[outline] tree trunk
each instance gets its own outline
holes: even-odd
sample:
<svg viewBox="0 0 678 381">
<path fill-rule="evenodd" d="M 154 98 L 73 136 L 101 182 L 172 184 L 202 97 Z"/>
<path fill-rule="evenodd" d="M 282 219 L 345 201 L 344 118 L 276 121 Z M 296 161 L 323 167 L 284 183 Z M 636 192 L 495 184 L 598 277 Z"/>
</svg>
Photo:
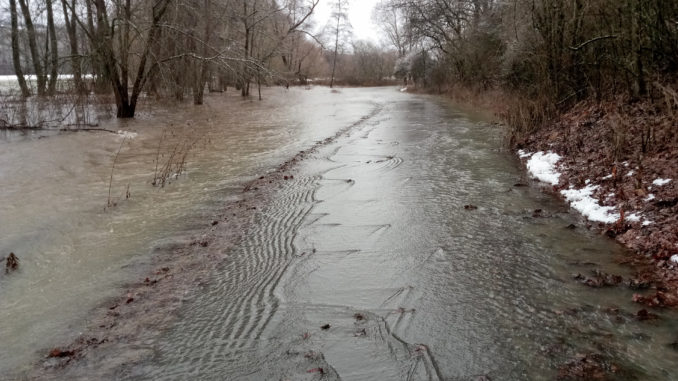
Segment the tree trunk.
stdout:
<svg viewBox="0 0 678 381">
<path fill-rule="evenodd" d="M 9 0 L 10 4 L 11 28 L 11 40 L 13 63 L 14 69 L 20 88 L 22 96 L 25 98 L 30 96 L 30 90 L 27 85 L 25 79 L 21 66 L 19 45 L 18 14 L 16 4 L 16 0 Z"/>
<path fill-rule="evenodd" d="M 86 87 L 82 79 L 81 59 L 80 59 L 78 43 L 77 32 L 76 16 L 69 17 L 69 6 L 67 3 L 68 0 L 61 0 L 62 4 L 65 26 L 69 37 L 71 70 L 73 76 L 74 84 L 77 93 L 82 94 L 88 93 Z M 75 9 L 75 0 L 71 2 L 70 9 Z"/>
<path fill-rule="evenodd" d="M 51 96 L 56 93 L 56 88 L 58 77 L 58 67 L 59 63 L 58 48 L 55 25 L 54 23 L 53 0 L 45 0 L 47 15 L 47 22 L 49 46 L 50 58 L 50 74 L 48 88 L 48 92 Z"/>
<path fill-rule="evenodd" d="M 335 33 L 335 45 L 333 57 L 333 62 L 331 78 L 330 88 L 333 88 L 334 83 L 336 66 L 338 50 L 338 46 L 340 27 L 340 18 L 341 17 L 337 16 L 337 23 Z"/>
<path fill-rule="evenodd" d="M 204 101 L 204 91 L 207 80 L 207 76 L 209 68 L 209 63 L 205 58 L 208 53 L 211 31 L 211 21 L 210 17 L 211 9 L 211 0 L 205 0 L 203 8 L 204 14 L 203 14 L 205 25 L 202 46 L 202 53 L 203 59 L 199 62 L 197 64 L 196 88 L 194 90 L 194 105 L 202 105 Z"/>
<path fill-rule="evenodd" d="M 26 0 L 19 0 L 19 2 L 24 18 L 25 27 L 27 31 L 28 42 L 31 55 L 31 59 L 36 77 L 37 77 L 37 90 L 39 96 L 44 96 L 46 91 L 46 80 L 41 63 L 40 55 L 39 55 L 35 28 L 32 19 L 28 5 Z"/>
<path fill-rule="evenodd" d="M 89 44 L 92 55 L 91 61 L 92 67 L 92 73 L 95 77 L 94 82 L 94 92 L 98 94 L 104 94 L 110 92 L 110 81 L 105 75 L 105 69 L 102 56 L 97 45 L 97 40 L 90 39 Z M 87 19 L 87 28 L 88 26 L 90 36 L 97 36 L 97 30 L 94 23 L 94 11 L 92 7 L 92 0 L 85 0 Z"/>
</svg>

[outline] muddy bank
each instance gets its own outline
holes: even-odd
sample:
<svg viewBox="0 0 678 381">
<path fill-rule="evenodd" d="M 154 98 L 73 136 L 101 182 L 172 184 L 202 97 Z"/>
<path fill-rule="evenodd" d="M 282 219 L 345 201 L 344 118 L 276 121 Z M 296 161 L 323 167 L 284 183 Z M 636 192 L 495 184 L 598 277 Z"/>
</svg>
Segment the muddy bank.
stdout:
<svg viewBox="0 0 678 381">
<path fill-rule="evenodd" d="M 621 106 L 617 104 L 581 104 L 557 120 L 517 144 L 516 148 L 528 152 L 554 152 L 562 157 L 556 165 L 560 177 L 550 190 L 562 198 L 564 190 L 590 189 L 590 195 L 600 206 L 609 208 L 615 217 L 608 221 L 587 221 L 587 227 L 606 235 L 633 251 L 637 255 L 628 261 L 637 271 L 632 283 L 647 285 L 647 289 L 634 295 L 632 300 L 650 307 L 678 307 L 678 264 L 671 259 L 678 251 L 678 138 L 668 116 L 650 112 L 647 105 Z M 530 160 L 525 156 L 523 162 Z"/>
<path fill-rule="evenodd" d="M 379 112 L 380 107 L 376 106 L 372 112 L 305 150 L 299 152 L 273 170 L 243 185 L 242 193 L 235 199 L 226 202 L 222 209 L 215 214 L 216 218 L 205 221 L 205 227 L 202 233 L 175 239 L 165 247 L 157 247 L 152 258 L 152 270 L 136 283 L 128 285 L 124 294 L 105 303 L 92 312 L 91 319 L 76 341 L 44 350 L 44 357 L 23 379 L 115 379 L 141 360 L 153 356 L 155 350 L 151 343 L 179 317 L 178 312 L 188 299 L 189 294 L 208 286 L 210 277 L 214 270 L 228 262 L 229 251 L 245 237 L 256 222 L 256 215 L 274 196 L 283 183 L 294 179 L 295 166 L 321 147 L 330 143 Z"/>
</svg>

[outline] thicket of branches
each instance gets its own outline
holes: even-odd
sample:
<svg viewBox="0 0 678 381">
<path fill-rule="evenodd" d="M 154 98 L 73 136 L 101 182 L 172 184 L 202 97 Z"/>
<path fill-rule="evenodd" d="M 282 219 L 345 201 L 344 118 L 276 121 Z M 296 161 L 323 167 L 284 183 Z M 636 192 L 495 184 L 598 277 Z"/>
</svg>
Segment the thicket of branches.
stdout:
<svg viewBox="0 0 678 381">
<path fill-rule="evenodd" d="M 243 96 L 249 96 L 252 87 L 273 83 L 288 83 L 295 80 L 304 81 L 310 75 L 315 75 L 314 60 L 322 55 L 320 46 L 314 42 L 307 30 L 311 16 L 319 0 L 7 0 L 9 18 L 13 67 L 23 98 L 33 95 L 48 96 L 64 90 L 84 94 L 92 92 L 114 95 L 118 118 L 133 117 L 140 97 L 151 94 L 182 99 L 190 94 L 195 104 L 202 104 L 205 89 L 222 92 L 229 84 L 240 90 Z M 67 81 L 68 89 L 58 87 L 58 74 L 72 74 L 72 80 Z"/>
<path fill-rule="evenodd" d="M 524 101 L 511 111 L 518 115 L 508 121 L 526 129 L 584 99 L 604 100 L 624 96 L 627 102 L 652 100 L 673 112 L 678 103 L 674 85 L 678 68 L 678 2 L 670 0 L 383 0 L 377 14 L 387 35 L 401 57 L 396 68 L 401 75 L 406 75 L 421 85 L 452 83 L 483 90 L 490 88 L 502 88 Z"/>
</svg>

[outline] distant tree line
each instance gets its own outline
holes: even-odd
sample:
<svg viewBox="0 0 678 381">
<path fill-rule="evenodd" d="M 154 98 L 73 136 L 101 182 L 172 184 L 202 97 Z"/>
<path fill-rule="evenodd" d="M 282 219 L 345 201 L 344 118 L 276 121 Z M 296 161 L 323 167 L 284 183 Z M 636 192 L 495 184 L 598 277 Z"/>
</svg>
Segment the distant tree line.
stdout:
<svg viewBox="0 0 678 381">
<path fill-rule="evenodd" d="M 532 102 L 523 102 L 513 122 L 533 125 L 549 115 L 586 99 L 603 100 L 623 95 L 630 101 L 673 97 L 673 108 L 678 100 L 676 93 L 666 84 L 674 83 L 678 69 L 678 0 L 383 0 L 378 7 L 377 16 L 392 45 L 397 49 L 399 57 L 395 70 L 402 76 L 407 76 L 420 85 L 453 83 L 477 89 L 500 88 Z"/>
<path fill-rule="evenodd" d="M 33 96 L 48 97 L 63 92 L 83 94 L 113 94 L 118 118 L 134 117 L 139 98 L 147 95 L 182 100 L 188 97 L 196 104 L 203 104 L 205 91 L 221 92 L 233 86 L 244 96 L 250 96 L 253 89 L 261 99 L 261 87 L 268 85 L 306 84 L 311 79 L 332 85 L 336 82 L 343 85 L 378 85 L 392 77 L 397 55 L 392 49 L 385 49 L 373 43 L 352 40 L 352 32 L 347 15 L 348 0 L 334 0 L 331 17 L 322 32 L 314 36 L 311 18 L 320 0 L 6 0 L 6 11 L 0 22 L 0 63 L 5 71 L 9 66 L 16 77 L 22 98 Z M 69 81 L 58 81 L 59 75 L 70 74 Z"/>
<path fill-rule="evenodd" d="M 134 117 L 139 98 L 143 92 L 182 99 L 189 94 L 195 104 L 202 104 L 205 89 L 222 92 L 228 85 L 235 86 L 245 96 L 249 96 L 252 88 L 261 88 L 262 84 L 283 83 L 298 80 L 304 81 L 310 75 L 317 75 L 317 61 L 322 59 L 322 48 L 308 35 L 307 26 L 319 0 L 7 0 L 9 20 L 3 20 L 2 41 L 11 47 L 11 62 L 23 97 L 53 95 L 59 91 L 57 84 L 58 74 L 72 74 L 72 91 L 85 94 L 93 92 L 114 94 L 118 118 Z M 32 75 L 30 82 L 26 80 L 28 74 Z"/>
</svg>

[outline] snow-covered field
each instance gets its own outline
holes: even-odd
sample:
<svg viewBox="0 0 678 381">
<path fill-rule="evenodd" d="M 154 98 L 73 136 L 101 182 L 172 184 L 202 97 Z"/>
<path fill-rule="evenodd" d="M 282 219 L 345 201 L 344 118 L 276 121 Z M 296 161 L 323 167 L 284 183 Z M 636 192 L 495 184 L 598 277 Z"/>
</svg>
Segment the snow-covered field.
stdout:
<svg viewBox="0 0 678 381">
<path fill-rule="evenodd" d="M 19 89 L 17 78 L 15 75 L 0 75 L 0 91 L 18 91 Z M 58 80 L 62 85 L 69 82 L 73 79 L 73 74 L 58 74 Z M 37 77 L 34 75 L 24 75 L 24 77 L 28 83 L 30 87 L 35 88 L 37 80 Z M 92 79 L 95 77 L 91 74 L 82 74 L 83 79 Z"/>
</svg>

